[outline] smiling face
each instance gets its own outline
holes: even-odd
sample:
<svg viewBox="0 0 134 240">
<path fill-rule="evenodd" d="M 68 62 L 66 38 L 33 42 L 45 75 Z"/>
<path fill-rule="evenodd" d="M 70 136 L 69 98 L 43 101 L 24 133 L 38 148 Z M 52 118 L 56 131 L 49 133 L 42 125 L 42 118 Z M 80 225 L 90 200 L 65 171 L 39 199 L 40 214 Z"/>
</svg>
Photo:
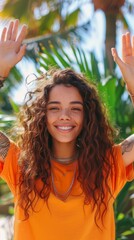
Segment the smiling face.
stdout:
<svg viewBox="0 0 134 240">
<path fill-rule="evenodd" d="M 53 87 L 49 94 L 49 98 L 47 106 L 47 127 L 49 132 L 52 137 L 52 140 L 53 144 L 58 143 L 75 143 L 77 138 L 81 131 L 83 126 L 84 111 L 83 108 L 83 100 L 77 88 L 72 86 L 66 86 L 62 84 L 61 85 L 57 85 Z"/>
</svg>

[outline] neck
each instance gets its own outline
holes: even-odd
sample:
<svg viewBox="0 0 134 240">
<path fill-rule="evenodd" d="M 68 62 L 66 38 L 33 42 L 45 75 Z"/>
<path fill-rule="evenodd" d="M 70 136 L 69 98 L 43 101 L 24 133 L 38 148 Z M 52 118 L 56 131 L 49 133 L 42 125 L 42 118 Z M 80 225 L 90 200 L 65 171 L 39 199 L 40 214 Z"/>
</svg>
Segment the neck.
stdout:
<svg viewBox="0 0 134 240">
<path fill-rule="evenodd" d="M 62 159 L 66 158 L 70 158 L 74 156 L 75 156 L 76 152 L 76 144 L 71 142 L 72 143 L 66 143 L 54 142 L 53 145 L 52 151 L 52 155 L 57 158 L 64 158 Z"/>
</svg>

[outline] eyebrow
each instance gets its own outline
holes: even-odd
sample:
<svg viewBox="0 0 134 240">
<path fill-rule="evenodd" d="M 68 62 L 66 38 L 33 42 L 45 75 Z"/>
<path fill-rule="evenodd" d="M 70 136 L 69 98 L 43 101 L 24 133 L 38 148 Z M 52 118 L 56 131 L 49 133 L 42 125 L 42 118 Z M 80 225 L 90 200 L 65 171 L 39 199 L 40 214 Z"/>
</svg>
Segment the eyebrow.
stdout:
<svg viewBox="0 0 134 240">
<path fill-rule="evenodd" d="M 54 104 L 61 104 L 61 102 L 59 101 L 51 101 L 47 103 L 49 104 L 47 105 Z M 83 106 L 83 103 L 79 101 L 73 101 L 69 103 L 72 104 L 79 104 Z"/>
</svg>

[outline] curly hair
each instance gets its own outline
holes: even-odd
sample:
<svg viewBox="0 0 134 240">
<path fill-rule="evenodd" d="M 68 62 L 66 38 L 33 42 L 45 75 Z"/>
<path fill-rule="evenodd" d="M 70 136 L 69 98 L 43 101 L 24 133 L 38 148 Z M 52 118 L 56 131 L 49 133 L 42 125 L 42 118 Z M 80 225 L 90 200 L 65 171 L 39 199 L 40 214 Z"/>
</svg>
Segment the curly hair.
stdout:
<svg viewBox="0 0 134 240">
<path fill-rule="evenodd" d="M 20 196 L 19 203 L 23 210 L 27 219 L 29 216 L 29 209 L 35 210 L 34 209 L 35 200 L 41 198 L 47 202 L 51 189 L 51 167 L 50 163 L 51 143 L 52 145 L 51 137 L 47 129 L 46 120 L 46 110 L 50 92 L 53 87 L 62 83 L 66 86 L 73 86 L 77 88 L 84 102 L 84 121 L 83 128 L 78 138 L 80 141 L 80 155 L 78 161 L 78 168 L 79 172 L 78 176 L 78 180 L 85 195 L 84 205 L 93 202 L 93 208 L 96 208 L 95 220 L 96 224 L 99 217 L 103 222 L 103 217 L 107 210 L 108 202 L 109 200 L 106 195 L 108 191 L 110 198 L 113 197 L 108 182 L 109 174 L 112 169 L 112 162 L 109 161 L 109 155 L 112 155 L 112 149 L 114 142 L 115 131 L 110 125 L 103 106 L 100 102 L 96 89 L 82 74 L 79 74 L 70 69 L 66 69 L 62 70 L 58 69 L 59 70 L 54 70 L 48 73 L 47 78 L 38 79 L 36 87 L 38 87 L 33 92 L 29 92 L 29 97 L 21 112 L 20 120 L 23 131 L 20 136 L 19 144 L 21 151 L 19 160 L 20 170 Z M 42 188 L 38 190 L 36 182 L 40 179 L 42 183 Z M 99 211 L 103 205 L 103 212 Z"/>
</svg>

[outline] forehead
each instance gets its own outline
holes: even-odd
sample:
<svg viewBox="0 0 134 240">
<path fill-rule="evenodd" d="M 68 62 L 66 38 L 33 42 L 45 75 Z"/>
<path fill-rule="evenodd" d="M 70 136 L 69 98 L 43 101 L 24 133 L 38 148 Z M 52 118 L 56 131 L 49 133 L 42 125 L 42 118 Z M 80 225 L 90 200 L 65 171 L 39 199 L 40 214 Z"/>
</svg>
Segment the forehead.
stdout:
<svg viewBox="0 0 134 240">
<path fill-rule="evenodd" d="M 52 88 L 49 94 L 49 101 L 58 101 L 62 102 L 64 99 L 68 99 L 71 103 L 71 101 L 77 101 L 75 100 L 83 102 L 82 96 L 80 94 L 77 88 L 73 86 L 66 86 L 62 84 L 61 85 L 57 85 Z"/>
</svg>

